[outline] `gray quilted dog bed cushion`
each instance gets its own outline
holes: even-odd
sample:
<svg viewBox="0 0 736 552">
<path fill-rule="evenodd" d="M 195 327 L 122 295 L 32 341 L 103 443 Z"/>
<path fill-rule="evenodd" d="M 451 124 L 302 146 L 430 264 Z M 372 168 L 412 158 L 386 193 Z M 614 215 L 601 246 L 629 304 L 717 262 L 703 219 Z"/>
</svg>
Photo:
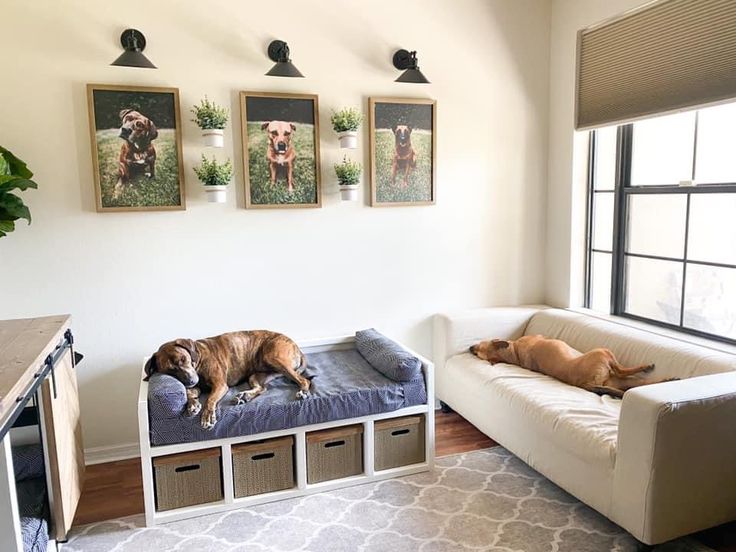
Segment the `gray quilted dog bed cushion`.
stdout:
<svg viewBox="0 0 736 552">
<path fill-rule="evenodd" d="M 173 377 L 162 374 L 153 374 L 149 381 L 149 409 L 151 442 L 154 446 L 242 436 L 294 427 L 393 411 L 402 408 L 426 403 L 426 391 L 424 378 L 402 383 L 391 380 L 376 370 L 354 349 L 307 354 L 308 366 L 305 375 L 311 379 L 311 395 L 305 400 L 296 399 L 297 385 L 285 378 L 278 378 L 271 381 L 266 392 L 249 403 L 238 405 L 233 404 L 233 397 L 238 392 L 249 388 L 246 382 L 231 389 L 218 405 L 218 422 L 212 430 L 205 430 L 200 427 L 200 415 L 189 417 L 183 412 L 186 402 L 185 387 Z M 203 393 L 199 400 L 204 404 L 208 396 Z"/>
</svg>

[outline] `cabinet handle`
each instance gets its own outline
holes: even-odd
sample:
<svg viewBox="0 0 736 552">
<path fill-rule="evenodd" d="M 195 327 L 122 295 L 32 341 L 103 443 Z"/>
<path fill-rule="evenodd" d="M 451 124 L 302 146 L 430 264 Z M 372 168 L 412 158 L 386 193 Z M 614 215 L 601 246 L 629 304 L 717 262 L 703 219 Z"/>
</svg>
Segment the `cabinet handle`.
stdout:
<svg viewBox="0 0 736 552">
<path fill-rule="evenodd" d="M 268 453 L 264 453 L 252 456 L 252 460 L 254 461 L 272 458 L 276 455 L 273 451 Z"/>
<path fill-rule="evenodd" d="M 178 472 L 183 472 L 196 470 L 200 469 L 200 465 L 196 464 L 197 465 L 182 466 L 175 468 L 175 472 L 180 473 Z"/>
<path fill-rule="evenodd" d="M 391 432 L 391 435 L 394 436 L 402 435 L 407 434 L 410 432 L 410 429 L 399 429 L 401 430 L 396 430 Z"/>
<path fill-rule="evenodd" d="M 341 441 L 335 441 L 327 443 L 324 445 L 326 449 L 327 448 L 341 446 L 345 444 L 345 441 L 343 440 L 339 440 Z"/>
</svg>

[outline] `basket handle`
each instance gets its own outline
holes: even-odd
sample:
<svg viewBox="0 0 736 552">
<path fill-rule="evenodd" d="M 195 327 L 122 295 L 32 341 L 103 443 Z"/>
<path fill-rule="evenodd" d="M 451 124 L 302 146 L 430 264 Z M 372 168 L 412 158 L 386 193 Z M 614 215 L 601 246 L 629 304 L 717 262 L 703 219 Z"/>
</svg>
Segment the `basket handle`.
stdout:
<svg viewBox="0 0 736 552">
<path fill-rule="evenodd" d="M 200 469 L 200 464 L 192 464 L 194 465 L 180 466 L 175 468 L 175 472 L 179 473 L 182 472 L 191 471 Z"/>
<path fill-rule="evenodd" d="M 269 453 L 264 453 L 252 456 L 252 460 L 255 461 L 266 459 L 275 457 L 275 453 L 274 452 L 267 452 Z"/>
<path fill-rule="evenodd" d="M 345 440 L 341 440 L 337 441 L 327 442 L 324 446 L 326 448 L 341 446 L 345 444 Z"/>
<path fill-rule="evenodd" d="M 391 433 L 392 436 L 395 436 L 407 434 L 410 432 L 410 429 L 406 428 L 405 429 L 401 429 L 393 431 Z"/>
</svg>

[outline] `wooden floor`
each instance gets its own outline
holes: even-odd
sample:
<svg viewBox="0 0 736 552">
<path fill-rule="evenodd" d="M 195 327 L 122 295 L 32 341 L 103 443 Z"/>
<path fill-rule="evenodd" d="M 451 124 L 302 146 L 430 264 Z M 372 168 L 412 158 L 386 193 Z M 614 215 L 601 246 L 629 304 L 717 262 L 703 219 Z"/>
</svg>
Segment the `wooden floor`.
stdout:
<svg viewBox="0 0 736 552">
<path fill-rule="evenodd" d="M 144 513 L 140 461 L 140 459 L 133 459 L 116 462 L 87 466 L 85 485 L 74 523 L 80 525 L 103 520 Z M 458 414 L 436 412 L 436 456 L 446 456 L 496 446 L 496 444 Z M 736 552 L 736 523 L 731 523 L 695 535 L 695 539 L 720 552 Z"/>
</svg>

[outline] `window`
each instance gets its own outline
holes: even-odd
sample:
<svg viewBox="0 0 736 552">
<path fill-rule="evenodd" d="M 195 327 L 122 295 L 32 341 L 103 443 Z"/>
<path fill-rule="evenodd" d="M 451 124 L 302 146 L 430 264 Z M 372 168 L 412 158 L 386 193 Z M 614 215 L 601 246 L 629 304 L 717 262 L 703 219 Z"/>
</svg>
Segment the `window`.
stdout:
<svg viewBox="0 0 736 552">
<path fill-rule="evenodd" d="M 590 138 L 586 306 L 594 310 L 645 321 L 707 337 L 736 342 L 736 103 L 591 131 Z"/>
</svg>

